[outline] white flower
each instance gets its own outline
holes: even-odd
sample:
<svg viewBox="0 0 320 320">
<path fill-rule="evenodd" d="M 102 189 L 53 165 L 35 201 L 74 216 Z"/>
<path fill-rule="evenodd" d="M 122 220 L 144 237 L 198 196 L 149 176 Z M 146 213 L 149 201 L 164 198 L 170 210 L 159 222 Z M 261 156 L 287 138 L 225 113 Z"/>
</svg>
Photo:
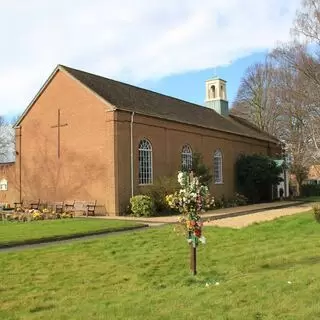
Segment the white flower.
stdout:
<svg viewBox="0 0 320 320">
<path fill-rule="evenodd" d="M 178 175 L 178 181 L 181 186 L 185 185 L 184 184 L 184 173 L 183 172 L 179 172 Z"/>
<path fill-rule="evenodd" d="M 199 239 L 199 241 L 203 244 L 207 243 L 206 242 L 206 238 L 203 236 L 202 235 Z"/>
<path fill-rule="evenodd" d="M 209 283 L 206 283 L 205 286 L 208 287 L 209 287 Z"/>
<path fill-rule="evenodd" d="M 292 282 L 290 281 L 288 281 L 288 284 L 292 284 Z"/>
<path fill-rule="evenodd" d="M 219 282 L 216 282 L 215 284 L 216 286 L 219 285 Z"/>
</svg>

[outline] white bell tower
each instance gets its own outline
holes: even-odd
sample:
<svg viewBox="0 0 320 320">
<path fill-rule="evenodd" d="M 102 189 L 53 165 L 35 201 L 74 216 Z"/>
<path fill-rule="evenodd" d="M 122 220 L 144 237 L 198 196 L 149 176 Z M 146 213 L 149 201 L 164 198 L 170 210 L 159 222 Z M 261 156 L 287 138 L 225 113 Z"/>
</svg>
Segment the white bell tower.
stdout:
<svg viewBox="0 0 320 320">
<path fill-rule="evenodd" d="M 221 115 L 226 116 L 228 116 L 228 103 L 226 89 L 226 81 L 222 79 L 218 78 L 214 78 L 206 81 L 206 98 L 205 103 L 206 107 L 210 108 L 214 110 Z"/>
</svg>

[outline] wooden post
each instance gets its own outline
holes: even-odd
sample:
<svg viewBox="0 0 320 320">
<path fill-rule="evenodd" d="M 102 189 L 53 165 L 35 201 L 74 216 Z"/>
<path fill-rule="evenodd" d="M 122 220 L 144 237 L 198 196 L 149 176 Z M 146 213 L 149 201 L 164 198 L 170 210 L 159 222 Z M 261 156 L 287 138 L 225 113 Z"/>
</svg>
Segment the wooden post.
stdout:
<svg viewBox="0 0 320 320">
<path fill-rule="evenodd" d="M 196 259 L 196 247 L 194 247 L 191 243 L 190 248 L 190 269 L 193 275 L 196 275 L 197 274 Z"/>
</svg>

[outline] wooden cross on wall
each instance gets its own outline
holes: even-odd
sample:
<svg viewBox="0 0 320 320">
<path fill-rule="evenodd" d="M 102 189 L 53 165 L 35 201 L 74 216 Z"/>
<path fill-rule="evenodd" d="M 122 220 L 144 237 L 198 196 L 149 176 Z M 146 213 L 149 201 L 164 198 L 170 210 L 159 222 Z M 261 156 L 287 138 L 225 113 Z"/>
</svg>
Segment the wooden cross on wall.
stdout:
<svg viewBox="0 0 320 320">
<path fill-rule="evenodd" d="M 59 129 L 57 130 L 58 138 L 57 136 L 58 142 L 58 158 L 60 158 L 60 128 L 63 127 L 67 126 L 68 125 L 67 123 L 61 124 L 60 111 L 60 109 L 58 109 L 58 121 L 57 125 L 50 126 L 52 127 L 50 128 L 55 128 Z"/>
</svg>

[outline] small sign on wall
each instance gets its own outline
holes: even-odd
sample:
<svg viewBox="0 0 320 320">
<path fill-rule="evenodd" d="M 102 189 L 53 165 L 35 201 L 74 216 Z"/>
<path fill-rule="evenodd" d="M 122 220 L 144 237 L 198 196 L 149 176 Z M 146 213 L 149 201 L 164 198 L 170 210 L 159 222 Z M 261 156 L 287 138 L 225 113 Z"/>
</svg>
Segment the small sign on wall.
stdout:
<svg viewBox="0 0 320 320">
<path fill-rule="evenodd" d="M 0 191 L 7 191 L 8 189 L 8 181 L 6 179 L 2 179 L 1 181 L 0 179 Z"/>
</svg>

